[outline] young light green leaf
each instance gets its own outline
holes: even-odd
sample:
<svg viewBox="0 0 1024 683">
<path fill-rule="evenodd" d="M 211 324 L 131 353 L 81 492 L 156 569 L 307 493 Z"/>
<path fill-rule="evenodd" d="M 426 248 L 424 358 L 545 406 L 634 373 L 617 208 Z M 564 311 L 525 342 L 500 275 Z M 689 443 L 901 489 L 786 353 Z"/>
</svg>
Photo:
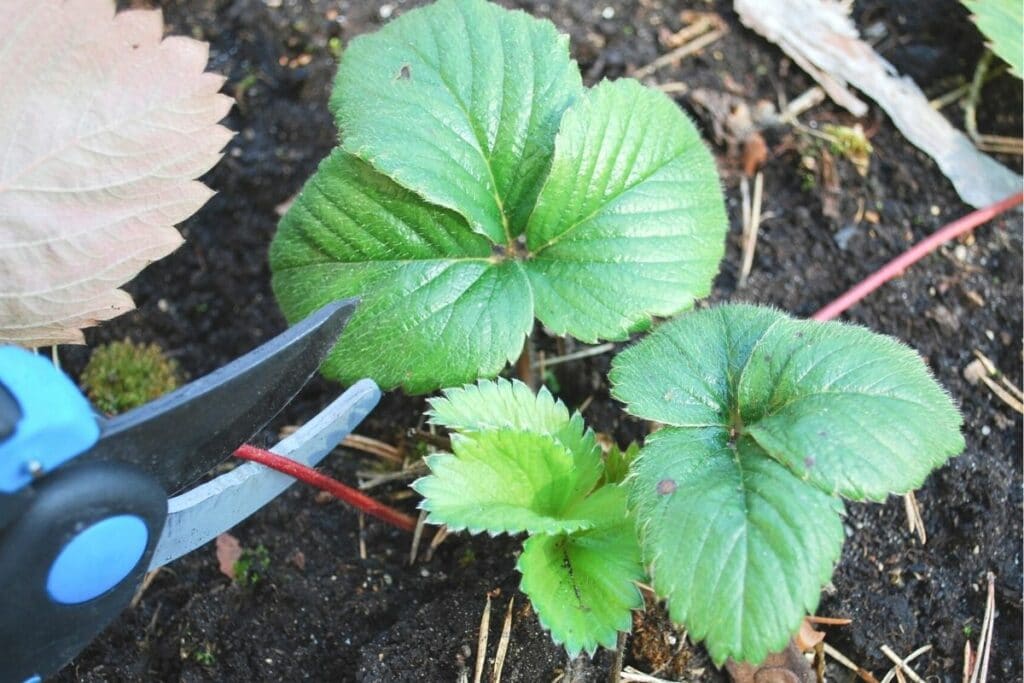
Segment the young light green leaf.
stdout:
<svg viewBox="0 0 1024 683">
<path fill-rule="evenodd" d="M 639 456 L 640 446 L 637 442 L 633 442 L 624 450 L 620 449 L 617 444 L 613 444 L 605 455 L 604 462 L 604 471 L 603 482 L 617 484 L 624 481 L 629 472 L 632 462 Z"/>
<path fill-rule="evenodd" d="M 893 339 L 848 324 L 787 320 L 767 330 L 754 349 L 739 380 L 738 403 L 744 431 L 756 440 L 770 455 L 822 490 L 853 499 L 883 500 L 891 493 L 904 493 L 920 486 L 929 473 L 965 448 L 960 429 L 962 419 L 947 393 L 937 384 L 917 353 Z"/>
<path fill-rule="evenodd" d="M 707 294 L 723 253 L 727 220 L 714 162 L 692 123 L 669 98 L 630 79 L 600 83 L 565 113 L 556 141 L 552 167 L 527 226 L 527 245 L 531 256 L 525 264 L 534 290 L 538 318 L 558 335 L 567 333 L 583 341 L 627 338 L 630 329 L 653 316 L 668 316 L 690 307 L 695 299 Z"/>
<path fill-rule="evenodd" d="M 692 638 L 702 640 L 718 666 L 728 657 L 758 663 L 769 653 L 783 649 L 805 615 L 816 608 L 822 586 L 828 581 L 843 544 L 842 502 L 800 481 L 784 467 L 765 455 L 748 437 L 732 445 L 727 430 L 715 427 L 699 429 L 665 428 L 649 437 L 634 468 L 629 504 L 638 521 L 645 564 L 651 567 L 656 592 L 667 599 L 671 619 L 686 625 Z"/>
<path fill-rule="evenodd" d="M 550 161 L 552 142 L 563 112 L 583 90 L 578 67 L 569 57 L 567 37 L 559 35 L 551 23 L 480 0 L 440 0 L 432 6 L 405 14 L 375 33 L 352 40 L 340 64 L 331 102 L 346 150 L 372 163 L 377 169 L 432 202 L 462 213 L 474 230 L 503 246 L 521 232 Z"/>
<path fill-rule="evenodd" d="M 487 240 L 471 232 L 463 219 L 453 212 L 428 204 L 352 156 L 337 150 L 323 162 L 281 222 L 270 251 L 274 291 L 287 318 L 294 323 L 331 300 L 360 295 L 363 300 L 322 370 L 326 376 L 348 383 L 370 375 L 385 389 L 401 385 L 409 393 L 425 392 L 441 384 L 460 384 L 484 374 L 495 374 L 518 354 L 533 321 L 531 288 L 518 262 L 492 263 Z"/>
<path fill-rule="evenodd" d="M 529 596 L 543 627 L 549 630 L 555 642 L 564 644 L 571 658 L 584 651 L 592 654 L 599 645 L 612 649 L 616 647 L 617 633 L 631 631 L 633 610 L 642 608 L 643 600 L 634 582 L 643 579 L 644 573 L 632 519 L 626 515 L 626 490 L 617 486 L 604 486 L 576 506 L 570 514 L 591 519 L 594 527 L 573 534 L 535 535 L 526 541 L 517 567 L 522 574 L 521 590 Z"/>
<path fill-rule="evenodd" d="M 425 459 L 432 475 L 417 480 L 412 487 L 425 498 L 420 507 L 429 512 L 427 523 L 445 524 L 452 530 L 468 529 L 472 533 L 486 531 L 493 535 L 505 532 L 554 533 L 571 532 L 592 526 L 588 510 L 577 513 L 570 509 L 586 492 L 581 493 L 581 476 L 587 476 L 576 467 L 573 454 L 555 439 L 547 435 L 505 430 L 493 430 L 470 435 L 452 434 L 453 455 L 433 455 Z"/>
<path fill-rule="evenodd" d="M 962 0 L 964 5 L 972 12 L 973 18 L 979 29 L 986 38 L 992 51 L 1010 65 L 1012 73 L 1019 78 L 1024 78 L 1024 8 L 1019 0 Z"/>
<path fill-rule="evenodd" d="M 431 422 L 461 433 L 472 433 L 502 429 L 525 431 L 552 436 L 571 452 L 579 472 L 580 496 L 589 492 L 601 474 L 600 449 L 592 430 L 585 428 L 580 413 L 570 414 L 567 408 L 544 387 L 535 394 L 528 386 L 517 380 L 510 381 L 501 378 L 492 381 L 480 380 L 476 384 L 444 390 L 444 396 L 429 400 Z"/>
</svg>

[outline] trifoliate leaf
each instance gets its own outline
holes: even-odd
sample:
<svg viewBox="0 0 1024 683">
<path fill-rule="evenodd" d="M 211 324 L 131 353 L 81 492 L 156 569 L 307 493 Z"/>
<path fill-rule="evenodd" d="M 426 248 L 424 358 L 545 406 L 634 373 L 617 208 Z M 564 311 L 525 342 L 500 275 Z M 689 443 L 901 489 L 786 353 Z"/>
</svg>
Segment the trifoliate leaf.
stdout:
<svg viewBox="0 0 1024 683">
<path fill-rule="evenodd" d="M 669 98 L 630 79 L 600 83 L 566 112 L 557 136 L 551 171 L 541 191 L 527 229 L 527 246 L 531 255 L 526 264 L 535 295 L 537 317 L 551 330 L 589 342 L 601 339 L 627 339 L 630 329 L 654 316 L 668 316 L 690 307 L 695 299 L 708 293 L 723 253 L 727 220 L 714 162 L 692 123 Z"/>
<path fill-rule="evenodd" d="M 691 637 L 703 641 L 718 666 L 728 657 L 759 663 L 768 653 L 783 649 L 805 615 L 816 608 L 822 586 L 828 581 L 843 544 L 842 502 L 800 481 L 787 469 L 762 453 L 750 438 L 742 438 L 733 446 L 726 429 L 713 427 L 700 429 L 664 428 L 649 437 L 634 468 L 635 476 L 630 483 L 629 507 L 637 517 L 645 565 L 651 566 L 655 591 L 667 599 L 671 619 L 686 625 Z"/>
<path fill-rule="evenodd" d="M 495 376 L 518 353 L 531 326 L 535 300 L 540 319 L 555 331 L 590 341 L 621 338 L 650 324 L 652 316 L 675 313 L 709 290 L 722 251 L 726 221 L 713 161 L 693 126 L 670 99 L 631 80 L 602 85 L 584 97 L 578 71 L 553 25 L 481 0 L 444 0 L 409 12 L 373 35 L 356 38 L 343 56 L 332 100 L 345 152 L 368 163 L 360 165 L 340 151 L 325 163 L 282 221 L 272 252 L 275 291 L 289 320 L 295 321 L 335 296 L 362 294 L 363 302 L 323 370 L 331 378 L 349 381 L 367 374 L 386 390 L 399 385 L 412 394 Z"/>
<path fill-rule="evenodd" d="M 453 455 L 432 455 L 425 459 L 432 474 L 416 481 L 412 487 L 425 498 L 420 507 L 429 512 L 427 523 L 445 524 L 452 530 L 468 529 L 472 533 L 486 531 L 493 535 L 504 532 L 557 533 L 574 531 L 592 526 L 588 511 L 577 514 L 570 509 L 582 496 L 581 476 L 592 476 L 577 469 L 573 454 L 557 440 L 547 435 L 505 430 L 496 430 L 467 435 L 452 433 Z"/>
<path fill-rule="evenodd" d="M 0 284 L 0 341 L 30 346 L 85 342 L 81 330 L 134 308 L 131 297 L 119 288 L 150 263 L 171 253 L 183 241 L 175 226 L 197 211 L 213 193 L 196 179 L 217 162 L 232 133 L 218 124 L 232 106 L 232 99 L 219 93 L 224 77 L 206 72 L 209 45 L 182 36 L 165 37 L 160 11 L 135 10 L 117 13 L 114 0 L 8 0 L 0 3 L 0 22 L 4 35 L 0 56 Z"/>
<path fill-rule="evenodd" d="M 564 110 L 582 91 L 579 69 L 569 56 L 567 37 L 559 35 L 553 24 L 480 0 L 441 0 L 426 9 L 410 12 L 373 34 L 358 37 L 351 42 L 342 57 L 331 100 L 345 150 L 370 162 L 379 170 L 432 202 L 462 213 L 474 230 L 503 245 L 522 232 L 550 160 L 554 136 Z"/>
<path fill-rule="evenodd" d="M 337 149 L 320 167 L 283 218 L 270 251 L 274 291 L 288 319 L 294 323 L 332 300 L 361 295 L 361 302 L 322 372 L 347 384 L 369 375 L 386 389 L 400 385 L 411 393 L 427 391 L 441 384 L 459 384 L 483 374 L 496 374 L 509 360 L 516 357 L 532 324 L 532 298 L 528 282 L 518 262 L 493 263 L 487 241 L 471 232 L 458 214 L 426 203 L 354 157 Z"/>
<path fill-rule="evenodd" d="M 1019 0 L 962 0 L 964 5 L 972 12 L 973 18 L 979 29 L 986 38 L 992 51 L 1010 65 L 1012 73 L 1019 78 L 1024 78 L 1024 7 Z"/>
<path fill-rule="evenodd" d="M 535 394 L 528 386 L 517 380 L 499 379 L 492 381 L 482 380 L 473 385 L 444 390 L 444 396 L 429 400 L 431 422 L 462 433 L 471 433 L 502 429 L 549 435 L 557 440 L 572 453 L 579 473 L 578 480 L 583 489 L 580 494 L 587 494 L 601 475 L 600 449 L 592 430 L 585 428 L 580 413 L 570 414 L 564 404 L 543 387 Z"/>
<path fill-rule="evenodd" d="M 783 644 L 800 622 L 795 614 L 812 603 L 829 572 L 806 569 L 825 567 L 834 557 L 824 540 L 803 547 L 800 555 L 787 554 L 793 543 L 786 528 L 826 523 L 818 500 L 831 494 L 880 500 L 890 492 L 903 492 L 919 485 L 927 473 L 964 448 L 958 411 L 914 352 L 892 339 L 846 324 L 796 321 L 777 311 L 741 305 L 721 307 L 688 315 L 663 326 L 613 360 L 613 395 L 626 402 L 630 413 L 671 425 L 647 440 L 629 481 L 645 557 L 654 564 L 657 591 L 668 598 L 672 616 L 684 622 L 695 637 L 706 637 L 708 648 L 718 660 L 728 656 L 750 661 Z M 739 573 L 752 578 L 760 569 L 754 565 L 769 556 L 777 576 L 809 575 L 816 584 L 790 584 L 785 601 L 744 604 L 739 611 L 728 600 L 733 584 L 720 591 L 710 569 L 690 568 L 696 586 L 713 586 L 711 601 L 694 611 L 691 584 L 675 582 L 694 550 L 692 540 L 677 533 L 691 516 L 712 515 L 740 490 L 748 512 L 755 498 L 765 503 L 764 520 L 776 515 L 778 532 L 772 532 L 768 520 L 757 525 L 768 555 L 718 556 L 736 538 L 717 532 L 701 536 L 699 552 L 715 558 L 708 567 L 736 560 Z M 686 494 L 694 499 L 669 506 L 654 494 L 668 496 L 694 480 L 699 482 Z M 785 500 L 799 501 L 799 506 L 782 514 Z M 713 623 L 702 621 L 702 616 L 717 610 Z M 728 483 L 724 488 L 714 485 L 717 477 Z M 789 513 L 805 507 L 799 519 Z"/>
<path fill-rule="evenodd" d="M 890 493 L 903 493 L 920 485 L 927 473 L 963 449 L 959 413 L 947 394 L 940 388 L 917 354 L 897 341 L 853 325 L 792 320 L 781 313 L 749 306 L 725 306 L 679 318 L 616 358 L 610 376 L 615 397 L 627 402 L 630 413 L 679 427 L 728 426 L 755 439 L 764 450 L 802 477 L 826 491 L 854 499 L 882 500 Z"/>
<path fill-rule="evenodd" d="M 571 534 L 535 535 L 526 541 L 517 567 L 522 574 L 521 590 L 528 595 L 543 627 L 550 630 L 553 640 L 564 645 L 571 658 L 584 651 L 592 654 L 599 645 L 612 649 L 616 648 L 617 632 L 629 632 L 632 627 L 632 610 L 642 608 L 643 600 L 634 582 L 643 579 L 644 573 L 633 523 L 626 513 L 624 488 L 609 485 L 603 487 L 575 506 L 571 514 L 592 519 L 593 528 Z"/>
</svg>

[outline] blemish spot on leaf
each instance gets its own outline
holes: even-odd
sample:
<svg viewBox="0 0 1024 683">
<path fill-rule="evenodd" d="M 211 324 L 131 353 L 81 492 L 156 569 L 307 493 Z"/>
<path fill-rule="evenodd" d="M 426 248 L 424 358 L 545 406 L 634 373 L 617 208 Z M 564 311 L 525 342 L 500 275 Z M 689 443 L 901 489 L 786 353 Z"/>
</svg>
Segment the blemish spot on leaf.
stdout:
<svg viewBox="0 0 1024 683">
<path fill-rule="evenodd" d="M 396 76 L 396 80 L 411 80 L 411 68 L 409 64 L 403 64 Z"/>
<path fill-rule="evenodd" d="M 812 469 L 815 465 L 816 461 L 813 456 L 806 456 L 803 461 L 804 465 L 807 469 Z"/>
<path fill-rule="evenodd" d="M 662 496 L 670 495 L 676 491 L 677 487 L 676 481 L 672 479 L 664 479 L 659 481 L 656 488 L 658 494 Z"/>
</svg>

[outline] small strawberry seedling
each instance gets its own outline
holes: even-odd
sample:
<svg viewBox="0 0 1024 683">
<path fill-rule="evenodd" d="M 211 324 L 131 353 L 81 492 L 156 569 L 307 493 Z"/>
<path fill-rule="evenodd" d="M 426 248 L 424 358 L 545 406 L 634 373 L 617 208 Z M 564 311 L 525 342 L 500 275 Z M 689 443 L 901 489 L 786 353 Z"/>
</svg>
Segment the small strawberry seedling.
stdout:
<svg viewBox="0 0 1024 683">
<path fill-rule="evenodd" d="M 686 626 L 691 637 L 703 641 L 718 665 L 728 657 L 755 663 L 785 646 L 805 615 L 817 608 L 821 587 L 829 581 L 843 543 L 842 499 L 877 501 L 918 488 L 930 472 L 964 449 L 959 412 L 915 352 L 892 339 L 852 325 L 794 320 L 773 309 L 734 305 L 698 312 L 666 324 L 615 359 L 610 376 L 614 396 L 625 402 L 630 414 L 667 425 L 649 437 L 631 467 L 629 509 L 635 517 L 645 564 L 651 572 L 656 593 L 667 600 L 671 619 Z"/>
<path fill-rule="evenodd" d="M 453 454 L 433 455 L 426 459 L 432 473 L 412 486 L 425 497 L 421 507 L 429 512 L 426 521 L 476 533 L 528 533 L 518 565 L 522 578 L 521 588 L 529 597 L 542 624 L 571 655 L 595 651 L 598 645 L 615 648 L 618 631 L 628 632 L 632 625 L 631 612 L 644 604 L 634 582 L 644 577 L 633 521 L 626 513 L 626 491 L 617 478 L 624 473 L 624 455 L 617 453 L 605 464 L 593 432 L 585 428 L 580 413 L 571 413 L 544 388 L 535 396 L 524 383 L 495 380 L 444 391 L 444 396 L 431 400 L 431 422 L 451 429 Z"/>
</svg>

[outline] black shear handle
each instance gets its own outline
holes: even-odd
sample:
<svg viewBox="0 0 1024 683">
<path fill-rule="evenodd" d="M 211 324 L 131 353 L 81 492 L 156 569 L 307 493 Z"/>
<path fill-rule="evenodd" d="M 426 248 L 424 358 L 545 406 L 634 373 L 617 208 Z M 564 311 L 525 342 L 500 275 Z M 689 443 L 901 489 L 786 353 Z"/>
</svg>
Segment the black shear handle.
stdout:
<svg viewBox="0 0 1024 683">
<path fill-rule="evenodd" d="M 167 494 L 154 479 L 130 465 L 114 462 L 73 463 L 34 483 L 18 496 L 25 496 L 22 514 L 6 528 L 0 539 L 0 683 L 36 681 L 56 673 L 106 627 L 130 602 L 146 571 L 166 517 Z"/>
</svg>

